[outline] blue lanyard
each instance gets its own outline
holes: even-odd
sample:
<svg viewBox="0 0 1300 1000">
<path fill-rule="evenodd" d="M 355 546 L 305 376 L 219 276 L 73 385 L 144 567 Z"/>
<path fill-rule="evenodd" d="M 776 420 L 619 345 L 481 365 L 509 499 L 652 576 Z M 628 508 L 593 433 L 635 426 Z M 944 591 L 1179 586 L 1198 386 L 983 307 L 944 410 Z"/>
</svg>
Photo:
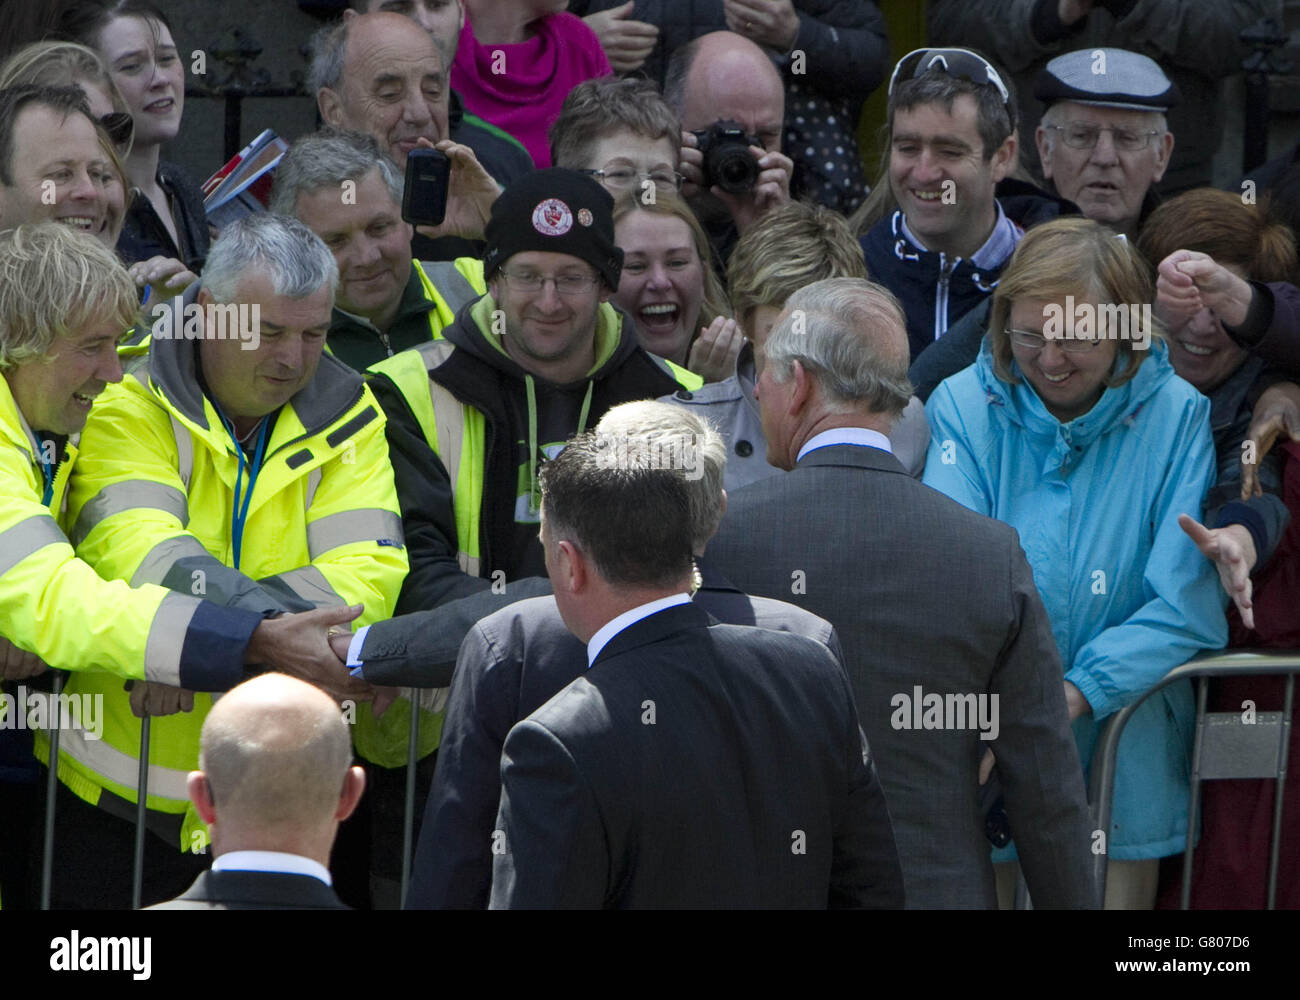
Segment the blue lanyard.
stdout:
<svg viewBox="0 0 1300 1000">
<path fill-rule="evenodd" d="M 234 431 L 233 425 L 222 414 L 222 420 L 234 444 L 238 464 L 232 515 L 232 541 L 234 568 L 239 570 L 242 544 L 242 535 L 249 510 L 255 482 L 262 464 L 270 421 L 264 417 L 258 436 L 258 440 L 254 458 L 249 469 L 249 480 L 241 501 L 241 485 L 245 459 L 244 451 Z"/>
</svg>

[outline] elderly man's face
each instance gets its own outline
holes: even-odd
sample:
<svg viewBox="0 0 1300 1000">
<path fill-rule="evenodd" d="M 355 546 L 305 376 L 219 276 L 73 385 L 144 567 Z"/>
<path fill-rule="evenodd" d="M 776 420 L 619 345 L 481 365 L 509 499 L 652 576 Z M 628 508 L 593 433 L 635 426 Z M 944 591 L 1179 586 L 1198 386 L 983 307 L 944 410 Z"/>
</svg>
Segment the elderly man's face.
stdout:
<svg viewBox="0 0 1300 1000">
<path fill-rule="evenodd" d="M 445 69 L 431 37 L 410 20 L 390 13 L 357 17 L 350 28 L 339 91 L 323 88 L 317 96 L 321 114 L 328 124 L 371 134 L 400 168 L 405 169 L 407 156 L 421 137 L 435 143 L 449 135 L 449 94 Z"/>
<path fill-rule="evenodd" d="M 199 344 L 203 375 L 217 403 L 241 432 L 251 427 L 260 418 L 280 408 L 311 381 L 316 372 L 331 319 L 333 296 L 328 285 L 299 300 L 275 293 L 271 276 L 263 272 L 247 273 L 238 284 L 234 301 L 251 310 L 256 306 L 260 320 L 256 350 L 246 350 L 247 342 L 238 338 L 220 339 L 205 337 Z M 207 290 L 201 290 L 197 302 L 206 308 L 213 300 Z"/>
<path fill-rule="evenodd" d="M 13 150 L 10 165 L 11 186 L 0 184 L 0 226 L 7 228 L 26 223 L 54 220 L 95 237 L 111 248 L 122 221 L 124 192 L 106 152 L 101 148 L 93 122 L 80 112 L 62 113 L 44 105 L 29 104 L 19 113 L 13 129 Z"/>
<path fill-rule="evenodd" d="M 1085 216 L 1122 231 L 1134 231 L 1147 190 L 1161 179 L 1167 167 L 1174 142 L 1172 134 L 1161 130 L 1159 113 L 1084 105 L 1065 101 L 1052 107 L 1035 134 L 1045 177 L 1053 183 L 1058 194 L 1076 203 Z M 1068 141 L 1073 135 L 1076 142 L 1096 140 L 1092 148 L 1073 148 Z M 1126 150 L 1119 147 L 1145 141 L 1143 148 Z"/>
<path fill-rule="evenodd" d="M 294 212 L 331 250 L 339 267 L 340 281 L 336 304 L 343 310 L 372 319 L 390 316 L 396 309 L 411 273 L 411 227 L 401 219 L 400 211 L 377 166 L 356 182 L 355 199 L 346 205 L 336 188 L 328 185 L 298 197 Z"/>
</svg>

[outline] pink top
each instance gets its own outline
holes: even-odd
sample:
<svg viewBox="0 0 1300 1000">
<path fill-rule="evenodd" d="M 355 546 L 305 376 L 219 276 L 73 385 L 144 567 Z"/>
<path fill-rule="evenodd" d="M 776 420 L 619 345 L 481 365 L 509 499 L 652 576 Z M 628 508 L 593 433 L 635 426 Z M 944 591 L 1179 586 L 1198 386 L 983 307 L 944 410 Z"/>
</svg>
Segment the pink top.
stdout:
<svg viewBox="0 0 1300 1000">
<path fill-rule="evenodd" d="M 552 165 L 547 134 L 571 88 L 585 80 L 609 75 L 613 72 L 594 32 L 572 13 L 551 13 L 531 23 L 537 34 L 525 43 L 485 46 L 474 37 L 468 17 L 461 35 L 451 75 L 451 86 L 459 93 L 469 111 L 514 136 L 525 146 L 539 169 Z"/>
</svg>

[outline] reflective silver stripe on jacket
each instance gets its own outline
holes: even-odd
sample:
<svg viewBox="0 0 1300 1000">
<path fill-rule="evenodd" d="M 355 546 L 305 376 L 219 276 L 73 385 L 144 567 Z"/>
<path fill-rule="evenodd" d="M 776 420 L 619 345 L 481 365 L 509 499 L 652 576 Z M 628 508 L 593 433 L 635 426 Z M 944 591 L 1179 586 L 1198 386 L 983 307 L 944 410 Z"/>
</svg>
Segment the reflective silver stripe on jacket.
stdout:
<svg viewBox="0 0 1300 1000">
<path fill-rule="evenodd" d="M 177 536 L 160 542 L 147 554 L 130 581 L 133 589 L 149 583 L 161 585 L 168 572 L 178 560 L 190 557 L 208 557 L 208 552 L 198 540 L 191 536 Z"/>
<path fill-rule="evenodd" d="M 150 508 L 162 510 L 175 516 L 183 526 L 188 524 L 188 505 L 186 495 L 176 488 L 148 480 L 129 480 L 106 486 L 82 508 L 70 539 L 74 546 L 79 546 L 98 523 L 118 513 L 141 508 Z"/>
<path fill-rule="evenodd" d="M 322 554 L 340 546 L 361 542 L 376 542 L 380 540 L 391 540 L 400 544 L 403 540 L 401 517 L 390 511 L 377 508 L 344 511 L 324 517 L 307 524 L 306 534 L 310 558 L 314 560 Z"/>
<path fill-rule="evenodd" d="M 316 567 L 308 566 L 265 578 L 269 581 L 278 581 L 300 597 L 318 607 L 345 605 L 347 603 L 331 586 L 323 574 Z"/>
<path fill-rule="evenodd" d="M 149 681 L 181 686 L 180 663 L 184 640 L 200 602 L 197 598 L 172 592 L 168 594 L 160 604 L 151 624 L 145 652 L 145 678 Z"/>
<path fill-rule="evenodd" d="M 112 746 L 106 739 L 88 739 L 83 731 L 71 728 L 60 729 L 59 749 L 61 754 L 66 754 L 102 778 L 133 790 L 137 789 L 139 763 L 138 759 Z M 150 764 L 148 768 L 148 793 L 150 798 L 157 797 L 188 803 L 187 777 L 189 772 Z"/>
<path fill-rule="evenodd" d="M 24 519 L 0 533 L 0 576 L 39 550 L 51 544 L 68 543 L 68 539 L 59 528 L 54 518 L 47 513 Z"/>
</svg>

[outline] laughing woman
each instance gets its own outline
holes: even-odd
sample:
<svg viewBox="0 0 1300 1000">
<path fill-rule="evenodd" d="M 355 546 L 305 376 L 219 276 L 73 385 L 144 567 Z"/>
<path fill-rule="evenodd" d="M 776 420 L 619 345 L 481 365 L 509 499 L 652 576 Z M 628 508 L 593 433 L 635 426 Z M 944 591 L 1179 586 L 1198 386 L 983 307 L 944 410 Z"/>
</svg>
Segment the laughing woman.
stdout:
<svg viewBox="0 0 1300 1000">
<path fill-rule="evenodd" d="M 738 326 L 729 317 L 730 309 L 723 288 L 712 267 L 709 240 L 688 205 L 676 195 L 661 192 L 653 202 L 645 203 L 636 191 L 623 194 L 614 210 L 616 244 L 624 250 L 625 258 L 620 284 L 611 301 L 632 316 L 640 345 L 649 352 L 688 368 L 711 383 L 731 376 L 743 339 Z"/>
<path fill-rule="evenodd" d="M 1075 218 L 1050 221 L 1029 231 L 1016 251 L 992 299 L 990 328 L 977 363 L 941 383 L 926 405 L 932 434 L 924 481 L 976 511 L 1016 527 L 1049 615 L 1064 670 L 1066 700 L 1085 773 L 1104 721 L 1202 648 L 1221 648 L 1228 637 L 1216 572 L 1178 525 L 1179 513 L 1198 514 L 1217 473 L 1206 398 L 1176 376 L 1158 331 L 1110 328 L 1098 339 L 1044 339 L 1049 322 L 1072 295 L 1075 317 L 1104 316 L 1097 306 L 1149 304 L 1155 294 L 1147 266 L 1130 244 L 1093 221 Z M 1110 862 L 1106 907 L 1149 908 L 1154 901 L 1158 858 L 1183 851 L 1187 818 L 1193 703 L 1189 684 L 1168 687 L 1145 703 L 1128 725 L 1120 746 L 1112 827 L 1105 835 Z"/>
</svg>

